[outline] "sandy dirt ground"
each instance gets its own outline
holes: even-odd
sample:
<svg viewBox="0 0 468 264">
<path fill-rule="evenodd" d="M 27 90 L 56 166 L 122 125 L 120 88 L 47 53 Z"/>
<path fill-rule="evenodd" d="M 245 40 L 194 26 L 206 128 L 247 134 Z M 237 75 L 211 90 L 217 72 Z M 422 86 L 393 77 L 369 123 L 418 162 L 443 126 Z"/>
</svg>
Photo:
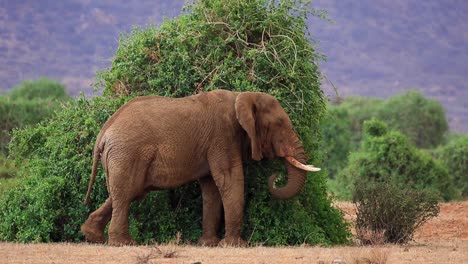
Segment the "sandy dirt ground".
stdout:
<svg viewBox="0 0 468 264">
<path fill-rule="evenodd" d="M 427 223 L 417 231 L 414 242 L 403 246 L 388 245 L 375 247 L 346 246 L 342 247 L 312 247 L 308 246 L 294 247 L 207 248 L 190 246 L 160 245 L 129 247 L 111 247 L 103 245 L 54 243 L 50 244 L 28 244 L 0 243 L 0 263 L 188 263 L 192 264 L 211 263 L 315 263 L 319 264 L 332 263 L 437 263 L 468 263 L 468 201 L 441 204 L 441 214 Z M 351 222 L 354 218 L 354 206 L 349 203 L 336 203 L 345 213 L 345 218 Z"/>
</svg>

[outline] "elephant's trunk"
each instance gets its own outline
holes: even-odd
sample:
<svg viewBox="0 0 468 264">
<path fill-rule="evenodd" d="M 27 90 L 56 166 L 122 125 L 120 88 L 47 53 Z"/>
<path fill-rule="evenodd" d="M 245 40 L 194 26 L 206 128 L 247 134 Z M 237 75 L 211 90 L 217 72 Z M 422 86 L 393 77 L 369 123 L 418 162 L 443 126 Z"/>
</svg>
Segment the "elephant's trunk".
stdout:
<svg viewBox="0 0 468 264">
<path fill-rule="evenodd" d="M 280 199 L 289 199 L 295 196 L 300 193 L 305 182 L 306 173 L 307 173 L 304 169 L 300 169 L 293 165 L 291 161 L 292 159 L 289 160 L 285 159 L 285 164 L 287 168 L 288 175 L 288 179 L 287 184 L 283 187 L 279 188 L 275 188 L 274 184 L 277 176 L 275 175 L 270 176 L 268 183 L 269 190 L 273 197 Z M 294 159 L 298 162 L 305 164 L 307 159 L 302 145 L 297 138 L 295 145 L 295 154 Z M 319 170 L 318 168 L 315 169 Z"/>
</svg>

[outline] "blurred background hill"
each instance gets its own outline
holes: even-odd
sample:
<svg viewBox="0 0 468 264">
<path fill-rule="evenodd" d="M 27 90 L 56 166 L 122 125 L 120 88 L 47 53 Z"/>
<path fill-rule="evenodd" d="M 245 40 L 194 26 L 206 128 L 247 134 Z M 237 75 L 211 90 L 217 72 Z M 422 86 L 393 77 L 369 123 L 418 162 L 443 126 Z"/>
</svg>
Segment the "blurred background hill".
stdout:
<svg viewBox="0 0 468 264">
<path fill-rule="evenodd" d="M 468 15 L 468 2 L 463 0 L 429 1 L 403 0 L 383 1 L 359 0 L 315 0 L 313 7 L 326 9 L 333 23 L 313 18 L 309 22 L 309 29 L 328 60 L 320 64 L 327 77 L 324 81 L 324 89 L 331 97 L 336 96 L 331 84 L 337 87 L 340 97 L 354 95 L 386 98 L 410 88 L 417 89 L 427 96 L 440 100 L 447 111 L 451 130 L 468 133 Z M 82 91 L 92 95 L 95 72 L 109 66 L 111 57 L 115 51 L 120 32 L 129 32 L 132 27 L 160 23 L 164 17 L 169 18 L 180 15 L 184 0 L 139 1 L 133 0 L 104 0 L 100 1 L 82 0 L 55 1 L 49 0 L 1 0 L 0 5 L 0 91 L 7 91 L 24 80 L 36 79 L 42 76 L 58 80 L 66 85 L 70 94 L 75 95 Z"/>
</svg>

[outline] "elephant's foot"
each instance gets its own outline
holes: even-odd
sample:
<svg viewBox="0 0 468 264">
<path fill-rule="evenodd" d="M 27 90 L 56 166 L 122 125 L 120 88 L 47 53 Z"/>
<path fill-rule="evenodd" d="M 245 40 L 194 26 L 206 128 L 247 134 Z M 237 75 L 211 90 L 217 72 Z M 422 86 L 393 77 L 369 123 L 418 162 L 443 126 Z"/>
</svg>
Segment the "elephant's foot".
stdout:
<svg viewBox="0 0 468 264">
<path fill-rule="evenodd" d="M 214 236 L 202 236 L 198 241 L 198 245 L 203 246 L 214 247 L 219 245 L 220 239 L 218 237 Z"/>
<path fill-rule="evenodd" d="M 239 237 L 226 237 L 218 244 L 221 246 L 225 246 L 242 247 L 247 247 L 248 245 L 248 243 L 241 238 Z"/>
<path fill-rule="evenodd" d="M 82 232 L 85 236 L 87 242 L 94 243 L 103 243 L 105 242 L 104 231 L 99 228 L 95 226 L 94 226 L 87 221 L 81 226 L 81 230 Z"/>
<path fill-rule="evenodd" d="M 109 233 L 108 245 L 114 246 L 137 245 L 136 241 L 128 234 L 113 234 Z"/>
</svg>

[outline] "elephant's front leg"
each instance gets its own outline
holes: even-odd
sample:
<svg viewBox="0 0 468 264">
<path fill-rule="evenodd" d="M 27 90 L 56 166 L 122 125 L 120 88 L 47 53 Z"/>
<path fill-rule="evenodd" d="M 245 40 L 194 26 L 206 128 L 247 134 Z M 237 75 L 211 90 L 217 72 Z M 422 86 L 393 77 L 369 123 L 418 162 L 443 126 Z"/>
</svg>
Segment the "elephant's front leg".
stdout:
<svg viewBox="0 0 468 264">
<path fill-rule="evenodd" d="M 221 196 L 224 209 L 225 221 L 225 238 L 220 243 L 221 245 L 242 246 L 247 246 L 247 242 L 242 239 L 240 235 L 243 217 L 244 201 L 244 179 L 242 165 L 240 158 L 228 162 L 210 163 L 210 169 Z"/>
<path fill-rule="evenodd" d="M 217 246 L 220 240 L 217 233 L 218 233 L 220 224 L 222 207 L 222 202 L 221 197 L 213 179 L 211 176 L 200 179 L 199 182 L 202 192 L 203 204 L 203 232 L 202 237 L 198 240 L 199 245 L 206 246 Z"/>
</svg>

